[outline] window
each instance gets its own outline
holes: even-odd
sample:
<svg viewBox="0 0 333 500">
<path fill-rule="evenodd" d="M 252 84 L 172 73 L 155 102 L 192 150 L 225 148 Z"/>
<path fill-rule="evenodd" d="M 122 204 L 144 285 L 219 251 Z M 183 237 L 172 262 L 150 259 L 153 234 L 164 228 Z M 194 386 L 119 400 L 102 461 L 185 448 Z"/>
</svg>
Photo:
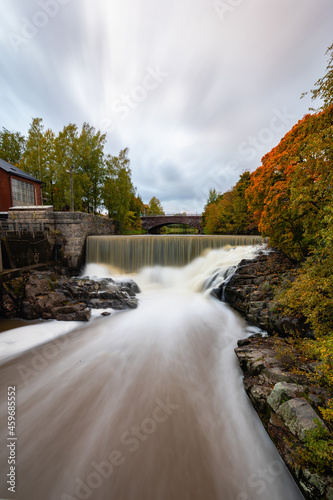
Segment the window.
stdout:
<svg viewBox="0 0 333 500">
<path fill-rule="evenodd" d="M 12 178 L 11 180 L 12 184 L 12 198 L 13 206 L 27 206 L 35 204 L 34 195 L 34 188 L 33 184 L 16 179 Z"/>
</svg>

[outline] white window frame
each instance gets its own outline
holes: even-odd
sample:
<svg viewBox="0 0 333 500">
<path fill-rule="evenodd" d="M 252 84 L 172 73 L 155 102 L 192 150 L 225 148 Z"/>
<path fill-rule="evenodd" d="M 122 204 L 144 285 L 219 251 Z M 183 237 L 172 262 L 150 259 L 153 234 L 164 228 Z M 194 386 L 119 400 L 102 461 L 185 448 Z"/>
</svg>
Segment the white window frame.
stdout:
<svg viewBox="0 0 333 500">
<path fill-rule="evenodd" d="M 12 206 L 26 206 L 35 205 L 35 192 L 33 183 L 26 182 L 22 180 L 14 178 L 11 178 L 12 196 Z"/>
</svg>

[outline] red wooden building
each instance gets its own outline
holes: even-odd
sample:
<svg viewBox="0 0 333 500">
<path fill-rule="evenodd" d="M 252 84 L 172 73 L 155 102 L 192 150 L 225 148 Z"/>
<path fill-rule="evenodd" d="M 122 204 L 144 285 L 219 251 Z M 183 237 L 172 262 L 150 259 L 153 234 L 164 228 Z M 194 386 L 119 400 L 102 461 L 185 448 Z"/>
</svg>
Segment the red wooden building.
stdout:
<svg viewBox="0 0 333 500">
<path fill-rule="evenodd" d="M 42 199 L 41 186 L 42 182 L 38 180 L 11 164 L 1 159 L 0 160 L 0 212 L 7 212 L 10 207 L 21 206 L 31 206 L 42 205 Z"/>
</svg>

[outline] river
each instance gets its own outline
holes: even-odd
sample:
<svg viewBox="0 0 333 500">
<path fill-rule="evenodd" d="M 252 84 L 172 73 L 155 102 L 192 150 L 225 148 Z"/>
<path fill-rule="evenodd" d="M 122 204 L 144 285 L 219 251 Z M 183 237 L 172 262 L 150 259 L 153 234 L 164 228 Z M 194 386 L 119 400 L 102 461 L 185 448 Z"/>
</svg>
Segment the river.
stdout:
<svg viewBox="0 0 333 500">
<path fill-rule="evenodd" d="M 257 252 L 254 246 L 241 246 L 234 248 L 216 248 L 180 267 L 160 266 L 144 267 L 133 277 L 142 290 L 138 309 L 95 319 L 86 325 L 51 322 L 21 328 L 0 334 L 3 351 L 1 359 L 1 441 L 0 458 L 1 472 L 0 497 L 5 499 L 46 500 L 295 500 L 303 498 L 252 407 L 244 391 L 241 372 L 233 351 L 238 339 L 248 336 L 253 330 L 225 304 L 212 297 L 206 287 L 212 274 L 219 283 L 225 270 Z M 16 388 L 15 436 L 7 440 L 7 386 Z M 91 253 L 85 274 L 97 276 L 110 276 L 110 268 L 104 263 L 94 261 Z M 15 456 L 15 469 L 12 473 L 16 493 L 9 492 L 6 475 L 9 471 L 8 457 L 13 449 Z"/>
</svg>

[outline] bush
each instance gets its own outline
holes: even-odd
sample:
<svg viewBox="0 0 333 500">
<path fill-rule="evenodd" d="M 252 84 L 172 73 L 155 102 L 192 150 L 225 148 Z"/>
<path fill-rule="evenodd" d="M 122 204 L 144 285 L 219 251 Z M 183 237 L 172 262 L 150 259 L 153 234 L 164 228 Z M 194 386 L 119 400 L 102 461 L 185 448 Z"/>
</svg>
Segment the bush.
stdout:
<svg viewBox="0 0 333 500">
<path fill-rule="evenodd" d="M 333 437 L 330 432 L 326 429 L 317 420 L 317 428 L 306 432 L 306 435 L 304 448 L 299 448 L 298 450 L 300 465 L 309 469 L 311 472 L 321 474 L 331 474 L 333 469 Z"/>
</svg>

